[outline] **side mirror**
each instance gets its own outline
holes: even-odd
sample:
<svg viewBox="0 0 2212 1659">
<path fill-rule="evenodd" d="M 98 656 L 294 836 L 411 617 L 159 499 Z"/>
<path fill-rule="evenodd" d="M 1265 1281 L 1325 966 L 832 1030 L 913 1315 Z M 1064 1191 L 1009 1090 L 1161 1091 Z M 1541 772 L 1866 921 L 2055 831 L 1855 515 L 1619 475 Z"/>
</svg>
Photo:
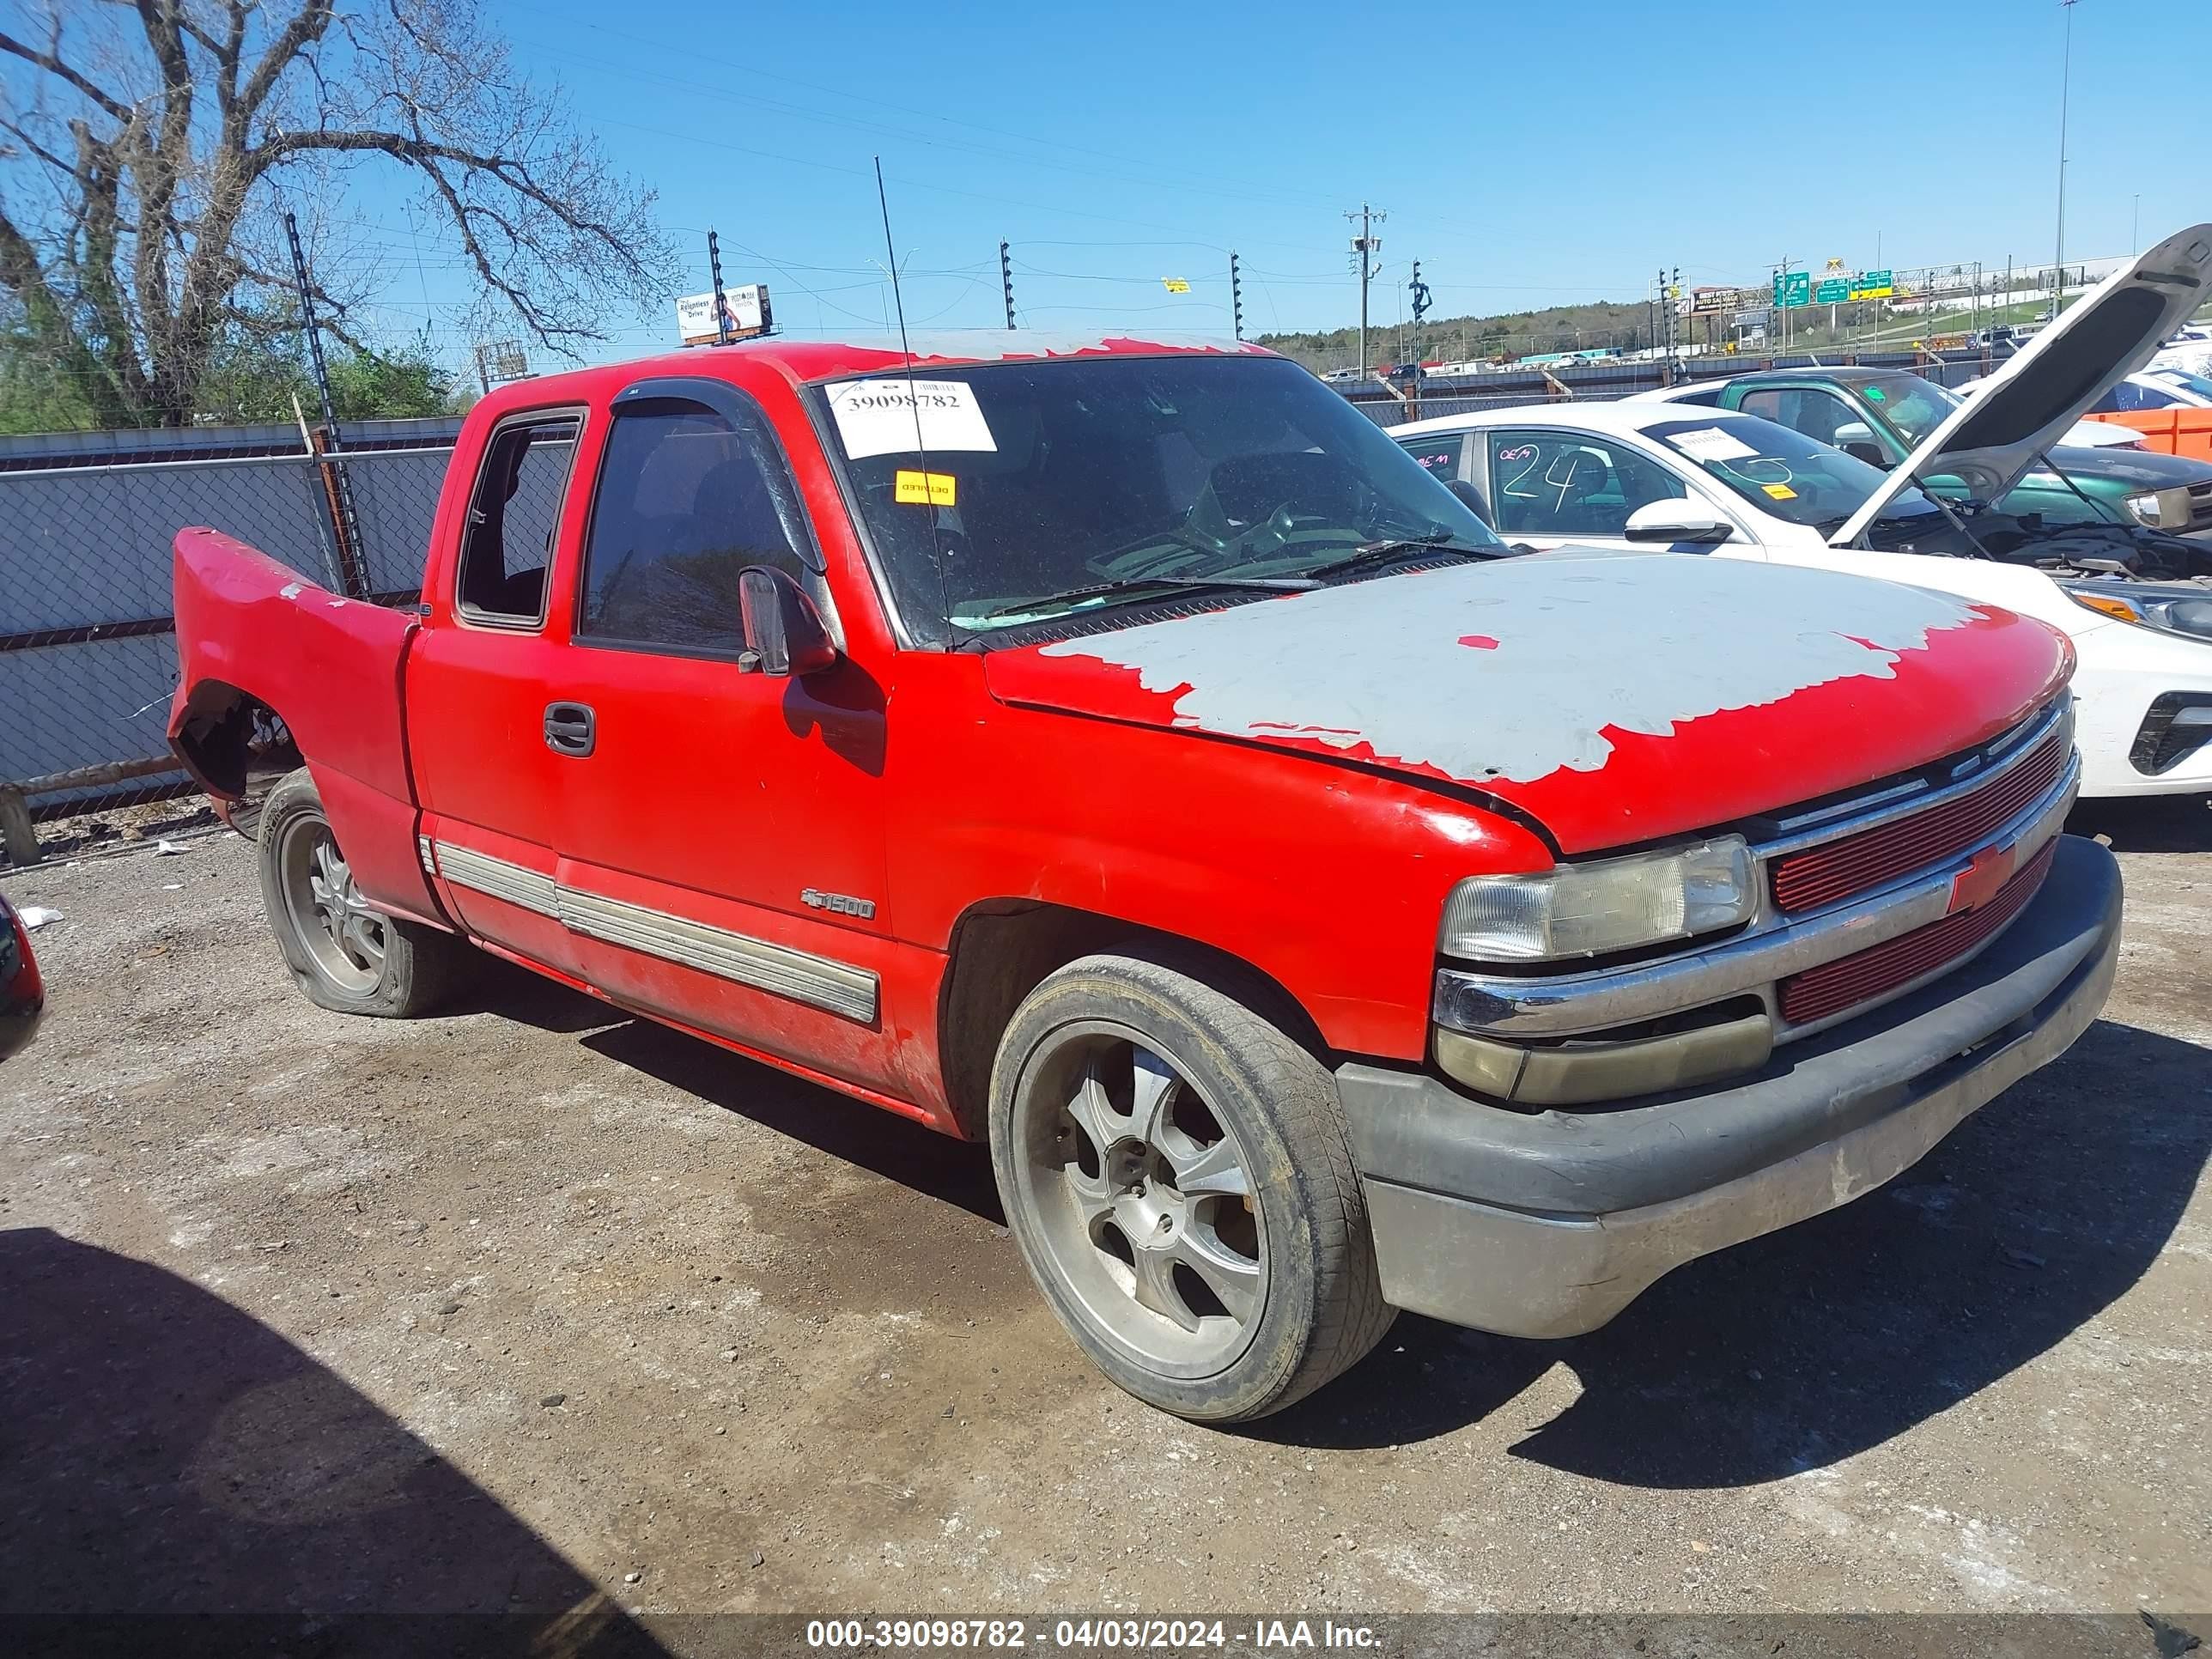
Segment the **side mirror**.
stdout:
<svg viewBox="0 0 2212 1659">
<path fill-rule="evenodd" d="M 1878 444 L 1869 439 L 1845 441 L 1838 446 L 1844 453 L 1865 464 L 1882 471 L 1891 470 L 1893 465 Z"/>
<path fill-rule="evenodd" d="M 812 600 L 785 571 L 756 564 L 740 570 L 738 582 L 744 647 L 738 661 L 741 671 L 779 677 L 804 677 L 835 665 L 838 653 Z"/>
<path fill-rule="evenodd" d="M 1623 534 L 1631 542 L 1668 544 L 1716 544 L 1731 539 L 1733 526 L 1713 508 L 1685 498 L 1673 498 L 1650 502 L 1636 509 L 1627 519 Z"/>
<path fill-rule="evenodd" d="M 1447 487 L 1453 495 L 1486 524 L 1490 522 L 1487 507 L 1478 489 L 1468 480 L 1455 477 L 1446 481 Z"/>
</svg>

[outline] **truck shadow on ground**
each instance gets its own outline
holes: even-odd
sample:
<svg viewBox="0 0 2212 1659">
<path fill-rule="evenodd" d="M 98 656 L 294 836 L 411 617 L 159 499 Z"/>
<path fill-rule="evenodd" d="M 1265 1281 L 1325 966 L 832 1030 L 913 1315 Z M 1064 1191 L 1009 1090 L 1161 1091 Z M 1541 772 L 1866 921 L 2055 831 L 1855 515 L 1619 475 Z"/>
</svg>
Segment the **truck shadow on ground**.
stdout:
<svg viewBox="0 0 2212 1659">
<path fill-rule="evenodd" d="M 1583 1392 L 1571 1407 L 1512 1448 L 1515 1456 L 1617 1483 L 1656 1488 L 1747 1486 L 1829 1464 L 1903 1433 L 2045 1352 L 2112 1303 L 2148 1270 L 2185 1212 L 2212 1145 L 2203 1049 L 2112 1021 L 2098 1023 L 2066 1056 L 1984 1109 L 1894 1183 L 1840 1210 L 1676 1270 L 1597 1334 L 1558 1343 L 1517 1342 L 1404 1317 L 1374 1358 L 1305 1403 L 1253 1426 L 1258 1436 L 1303 1444 L 1372 1447 L 1401 1444 L 1453 1431 L 1490 1413 L 1557 1363 L 1575 1371 Z"/>
<path fill-rule="evenodd" d="M 831 1156 L 963 1211 L 994 1225 L 1003 1226 L 1005 1217 L 984 1148 L 931 1131 L 917 1122 L 643 1019 L 634 1019 L 596 1031 L 583 1040 L 593 1051 Z"/>
<path fill-rule="evenodd" d="M 2077 803 L 2064 827 L 2069 833 L 2089 837 L 2102 836 L 2116 851 L 2125 853 L 2183 853 L 2212 849 L 2212 804 L 2201 795 L 2101 799 Z"/>
<path fill-rule="evenodd" d="M 605 1656 L 659 1654 L 663 1648 L 521 1521 L 328 1369 L 223 1299 L 162 1268 L 36 1228 L 0 1231 L 0 1307 L 8 1310 L 9 1338 L 0 1367 L 0 1645 L 11 1652 L 538 1651 Z"/>
</svg>

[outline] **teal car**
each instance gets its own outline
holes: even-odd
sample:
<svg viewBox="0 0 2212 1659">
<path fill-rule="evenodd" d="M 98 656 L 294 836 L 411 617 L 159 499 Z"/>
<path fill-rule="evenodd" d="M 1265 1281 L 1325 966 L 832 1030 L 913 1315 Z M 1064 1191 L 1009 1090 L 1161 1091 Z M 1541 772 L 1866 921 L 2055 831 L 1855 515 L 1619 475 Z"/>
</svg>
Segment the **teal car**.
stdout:
<svg viewBox="0 0 2212 1659">
<path fill-rule="evenodd" d="M 1685 385 L 1638 395 L 1638 400 L 1681 402 L 1739 411 L 1777 422 L 1886 471 L 1900 465 L 1931 431 L 1961 404 L 1960 395 L 1905 369 L 1811 367 L 1759 371 L 1721 381 Z M 2057 447 L 1998 503 L 1996 510 L 2021 518 L 2033 514 L 2050 524 L 2100 521 L 2144 525 L 2169 532 L 2186 533 L 2212 528 L 2212 463 L 2143 451 Z M 1941 476 L 1921 483 L 1937 495 L 1951 494 Z"/>
</svg>

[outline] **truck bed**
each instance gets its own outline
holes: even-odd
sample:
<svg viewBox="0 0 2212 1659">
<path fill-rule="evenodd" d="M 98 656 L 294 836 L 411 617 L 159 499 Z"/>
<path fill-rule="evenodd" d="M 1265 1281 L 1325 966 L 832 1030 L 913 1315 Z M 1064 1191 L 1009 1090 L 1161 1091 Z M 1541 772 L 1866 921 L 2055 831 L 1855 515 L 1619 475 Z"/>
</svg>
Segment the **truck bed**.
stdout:
<svg viewBox="0 0 2212 1659">
<path fill-rule="evenodd" d="M 280 714 L 313 775 L 331 820 L 364 894 L 393 913 L 446 925 L 427 886 L 414 847 L 417 811 L 404 732 L 403 669 L 417 620 L 410 613 L 333 594 L 240 540 L 197 526 L 179 532 L 174 541 L 174 595 L 180 670 L 168 727 L 171 745 L 202 786 L 224 802 L 243 800 L 246 784 L 240 695 Z"/>
</svg>

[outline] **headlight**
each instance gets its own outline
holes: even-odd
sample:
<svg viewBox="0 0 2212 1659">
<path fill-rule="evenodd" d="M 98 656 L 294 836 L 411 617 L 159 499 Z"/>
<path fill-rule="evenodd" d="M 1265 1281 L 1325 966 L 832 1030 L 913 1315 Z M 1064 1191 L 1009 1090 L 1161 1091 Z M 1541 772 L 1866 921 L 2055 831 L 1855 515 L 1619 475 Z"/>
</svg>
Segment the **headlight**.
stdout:
<svg viewBox="0 0 2212 1659">
<path fill-rule="evenodd" d="M 2156 494 L 2142 494 L 2126 498 L 2126 506 L 2136 519 L 2145 526 L 2155 527 L 2160 525 L 2160 498 Z"/>
<path fill-rule="evenodd" d="M 1689 937 L 1730 927 L 1749 919 L 1756 906 L 1755 868 L 1747 844 L 1741 836 L 1725 836 L 1658 853 L 1559 866 L 1533 874 L 1476 877 L 1460 883 L 1447 902 L 1439 943 L 1442 955 L 1480 961 L 1548 961 L 1593 956 Z"/>
<path fill-rule="evenodd" d="M 2192 639 L 2212 640 L 2212 595 L 2200 589 L 2179 589 L 2086 582 L 2059 582 L 2060 588 L 2077 605 L 2117 620 Z"/>
</svg>

